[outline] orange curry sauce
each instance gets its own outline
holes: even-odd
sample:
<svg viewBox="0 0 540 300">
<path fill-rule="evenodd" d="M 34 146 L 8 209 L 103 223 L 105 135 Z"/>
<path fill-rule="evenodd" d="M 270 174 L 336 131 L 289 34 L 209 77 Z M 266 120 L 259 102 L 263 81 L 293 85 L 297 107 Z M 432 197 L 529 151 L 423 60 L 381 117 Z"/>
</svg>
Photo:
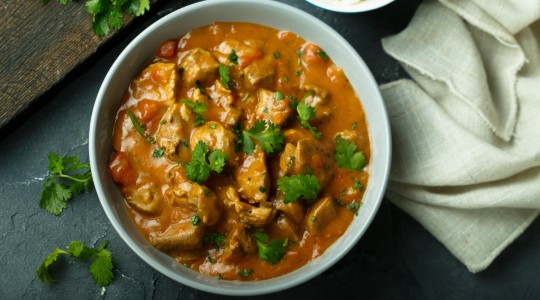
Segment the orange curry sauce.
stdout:
<svg viewBox="0 0 540 300">
<path fill-rule="evenodd" d="M 200 226 L 205 234 L 218 233 L 225 237 L 225 242 L 216 247 L 209 243 L 198 242 L 197 247 L 158 247 L 186 266 L 208 276 L 231 280 L 259 280 L 271 278 L 293 271 L 319 256 L 343 234 L 355 216 L 348 203 L 361 203 L 364 188 L 358 188 L 358 182 L 365 188 L 368 178 L 370 147 L 367 126 L 364 113 L 357 96 L 344 74 L 320 48 L 293 33 L 247 23 L 217 23 L 191 31 L 175 41 L 165 41 L 158 49 L 151 65 L 135 77 L 126 91 L 117 114 L 113 137 L 114 152 L 110 163 L 111 174 L 123 194 L 128 212 L 144 237 L 150 241 L 166 232 L 172 225 L 189 223 L 193 226 Z M 245 131 L 258 120 L 269 120 L 260 109 L 259 89 L 270 91 L 274 95 L 276 91 L 281 92 L 287 105 L 295 99 L 302 99 L 310 89 L 315 91 L 314 95 L 321 99 L 311 99 L 313 106 L 322 105 L 314 110 L 319 116 L 308 122 L 323 134 L 316 142 L 326 146 L 322 157 L 331 163 L 320 174 L 330 175 L 328 182 L 319 192 L 318 197 L 331 196 L 333 214 L 318 231 L 308 230 L 308 222 L 318 222 L 310 213 L 313 205 L 300 198 L 296 203 L 300 209 L 300 215 L 290 216 L 286 210 L 277 209 L 276 202 L 280 195 L 276 182 L 284 174 L 280 167 L 280 159 L 287 143 L 294 144 L 299 138 L 289 131 L 285 136 L 284 149 L 274 155 L 262 154 L 259 145 L 257 150 L 267 170 L 256 173 L 269 178 L 267 188 L 262 188 L 265 201 L 245 199 L 240 192 L 241 201 L 255 207 L 265 205 L 273 212 L 263 225 L 246 223 L 241 226 L 243 236 L 255 246 L 255 251 L 243 250 L 231 236 L 232 228 L 243 222 L 234 207 L 225 202 L 227 188 L 239 189 L 244 182 L 237 180 L 237 172 L 250 156 L 241 152 L 227 154 L 236 157 L 235 165 L 227 164 L 221 174 L 213 174 L 201 185 L 217 196 L 218 221 L 211 225 L 204 224 L 192 225 L 191 219 L 197 211 L 192 207 L 172 200 L 169 191 L 186 179 L 182 169 L 191 159 L 193 133 L 213 120 L 227 131 L 232 131 L 234 123 L 240 123 Z M 176 120 L 163 120 L 172 104 L 182 105 L 180 99 L 195 101 L 198 96 L 208 107 L 204 113 L 205 125 L 195 126 L 192 121 L 183 123 L 184 140 L 172 144 L 175 149 L 159 153 L 160 148 L 170 147 L 159 133 L 161 127 Z M 181 65 L 197 47 L 203 49 L 230 70 L 230 90 L 219 87 L 219 70 L 214 68 L 210 74 L 191 74 Z M 367 159 L 368 165 L 361 171 L 351 171 L 336 166 L 334 159 L 335 138 L 337 134 L 348 135 Z M 275 264 L 259 259 L 252 235 L 256 230 L 262 231 L 271 239 L 289 240 L 283 258 Z M 281 126 L 281 131 L 295 130 L 312 139 L 309 131 L 301 128 L 296 111 L 291 108 Z M 306 172 L 318 172 L 321 167 L 320 156 L 309 154 L 311 161 Z M 293 231 L 288 231 L 277 225 L 285 217 Z M 134 198 L 152 203 L 153 207 L 133 204 Z M 128 112 L 134 116 L 144 135 L 137 131 Z M 231 49 L 235 50 L 237 64 L 229 58 Z M 234 247 L 233 255 L 222 257 L 229 247 Z M 247 277 L 237 274 L 243 270 L 253 270 Z M 173 169 L 181 179 L 171 182 Z M 225 91 L 227 97 L 221 98 L 220 89 Z"/>
</svg>

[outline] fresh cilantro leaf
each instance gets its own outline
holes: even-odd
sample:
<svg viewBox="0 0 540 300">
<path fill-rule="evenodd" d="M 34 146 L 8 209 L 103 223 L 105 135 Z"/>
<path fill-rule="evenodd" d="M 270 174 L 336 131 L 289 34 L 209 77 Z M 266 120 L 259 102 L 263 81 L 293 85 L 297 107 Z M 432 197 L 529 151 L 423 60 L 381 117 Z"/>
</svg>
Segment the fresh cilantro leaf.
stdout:
<svg viewBox="0 0 540 300">
<path fill-rule="evenodd" d="M 355 171 L 360 171 L 366 166 L 367 162 L 365 157 L 362 151 L 357 151 L 357 145 L 353 142 L 343 138 L 338 134 L 335 139 L 335 143 L 334 156 L 337 166 L 347 169 Z"/>
<path fill-rule="evenodd" d="M 54 280 L 48 271 L 48 267 L 57 260 L 60 255 L 69 255 L 83 261 L 93 260 L 89 267 L 89 270 L 95 282 L 100 286 L 106 286 L 110 284 L 114 276 L 112 270 L 113 269 L 111 254 L 108 250 L 104 249 L 107 244 L 106 240 L 98 249 L 87 247 L 85 247 L 83 243 L 78 241 L 72 241 L 65 251 L 57 247 L 53 252 L 49 254 L 38 268 L 36 274 L 40 281 L 49 283 Z"/>
<path fill-rule="evenodd" d="M 294 202 L 300 199 L 305 199 L 310 203 L 317 199 L 317 196 L 320 190 L 320 185 L 317 178 L 313 175 L 309 174 L 298 174 L 300 175 L 289 176 L 285 176 L 277 180 L 278 186 L 278 190 L 284 193 L 284 203 Z"/>
<path fill-rule="evenodd" d="M 347 205 L 347 210 L 348 210 L 356 215 L 358 215 L 358 211 L 360 208 L 362 203 L 354 202 Z"/>
<path fill-rule="evenodd" d="M 305 104 L 305 99 L 314 94 L 314 90 L 309 90 L 303 97 L 300 101 L 294 104 L 298 113 L 298 118 L 300 122 L 301 127 L 304 128 L 309 129 L 313 136 L 317 138 L 321 138 L 321 133 L 313 126 L 308 122 L 315 117 L 315 111 L 314 107 Z"/>
<path fill-rule="evenodd" d="M 67 252 L 59 248 L 56 248 L 55 250 L 46 257 L 42 263 L 38 268 L 36 274 L 39 280 L 43 283 L 43 282 L 52 283 L 54 280 L 48 271 L 48 267 L 57 260 L 60 255 L 67 254 Z"/>
<path fill-rule="evenodd" d="M 219 69 L 220 81 L 226 89 L 230 89 L 230 71 L 228 67 L 221 63 L 219 65 Z"/>
<path fill-rule="evenodd" d="M 144 14 L 145 12 L 150 10 L 150 0 L 129 0 L 125 2 L 130 6 L 127 6 L 124 10 L 128 13 L 133 14 L 136 16 L 140 16 Z"/>
<path fill-rule="evenodd" d="M 243 130 L 242 135 L 243 152 L 250 155 L 254 153 L 255 145 L 251 138 L 253 138 L 257 140 L 264 151 L 269 154 L 273 154 L 280 151 L 283 147 L 284 139 L 284 134 L 280 131 L 280 127 L 264 120 L 262 121 L 258 121 L 248 130 Z"/>
<path fill-rule="evenodd" d="M 276 60 L 277 59 L 280 57 L 280 53 L 276 51 L 274 53 L 273 51 L 273 56 Z"/>
<path fill-rule="evenodd" d="M 297 60 L 297 64 L 300 65 L 301 65 L 302 61 L 302 57 L 304 54 L 304 52 L 300 50 L 295 50 L 295 52 L 297 55 L 298 56 Z"/>
<path fill-rule="evenodd" d="M 220 150 L 215 150 L 210 153 L 209 157 L 210 163 L 207 162 L 206 155 L 209 151 L 208 145 L 204 141 L 199 141 L 192 152 L 192 156 L 191 161 L 184 166 L 185 173 L 189 180 L 194 181 L 192 182 L 202 183 L 207 180 L 210 174 L 210 171 L 213 171 L 217 173 L 221 173 L 225 164 L 227 158 L 224 152 Z"/>
<path fill-rule="evenodd" d="M 229 61 L 233 64 L 239 65 L 238 64 L 238 57 L 234 49 L 232 49 L 232 51 L 230 55 L 228 57 Z"/>
<path fill-rule="evenodd" d="M 206 246 L 210 244 L 214 245 L 213 246 L 216 250 L 218 249 L 224 244 L 225 240 L 225 236 L 223 234 L 216 232 L 214 232 L 209 235 L 205 235 L 203 239 L 203 245 Z"/>
<path fill-rule="evenodd" d="M 262 261 L 267 261 L 272 264 L 277 264 L 283 257 L 285 253 L 285 250 L 288 245 L 288 239 L 283 240 L 275 239 L 267 243 L 269 239 L 267 235 L 260 231 L 256 231 L 254 235 L 258 248 L 258 253 L 259 259 L 264 260 Z"/>
<path fill-rule="evenodd" d="M 239 271 L 238 270 L 237 275 L 238 275 L 245 278 L 249 277 L 254 271 L 252 270 L 254 269 L 244 269 Z"/>
<path fill-rule="evenodd" d="M 279 101 L 284 99 L 284 96 L 282 92 L 278 91 L 276 91 L 274 96 L 275 100 L 275 101 Z"/>
<path fill-rule="evenodd" d="M 199 225 L 200 223 L 200 217 L 197 215 L 192 215 L 190 219 L 192 225 L 195 226 Z"/>
<path fill-rule="evenodd" d="M 217 173 L 221 173 L 223 170 L 224 165 L 225 167 L 225 162 L 227 158 L 226 154 L 223 151 L 219 150 L 215 150 L 210 153 L 209 158 L 208 156 L 210 169 L 211 170 Z"/>
<path fill-rule="evenodd" d="M 144 127 L 145 123 L 139 123 L 138 119 L 135 115 L 133 111 L 129 110 L 128 111 L 127 113 L 131 121 L 134 128 L 139 135 L 145 139 L 145 141 L 152 143 L 155 143 L 155 139 L 152 137 L 147 136 Z"/>
<path fill-rule="evenodd" d="M 158 148 L 153 151 L 152 157 L 156 158 L 160 158 L 164 156 L 165 150 L 164 148 Z"/>
<path fill-rule="evenodd" d="M 206 103 L 201 101 L 195 101 L 193 102 L 185 99 L 181 99 L 180 102 L 184 104 L 190 108 L 195 114 L 196 118 L 194 122 L 194 126 L 201 126 L 205 121 L 206 120 L 204 115 L 202 114 L 208 110 Z"/>
<path fill-rule="evenodd" d="M 233 129 L 232 131 L 235 136 L 234 143 L 234 149 L 236 153 L 242 150 L 243 146 L 242 131 L 241 124 L 242 123 L 238 122 L 234 124 Z"/>
<path fill-rule="evenodd" d="M 319 58 L 325 59 L 325 60 L 329 58 L 330 57 L 326 54 L 327 53 L 321 50 L 322 49 L 317 49 L 317 51 L 316 51 Z"/>
<path fill-rule="evenodd" d="M 360 191 L 363 190 L 363 186 L 358 178 L 354 178 L 355 183 L 353 184 L 352 188 Z"/>
<path fill-rule="evenodd" d="M 78 156 L 60 156 L 54 153 L 50 152 L 48 156 L 49 161 L 48 166 L 50 172 L 49 176 L 44 182 L 39 204 L 40 208 L 44 209 L 55 215 L 59 215 L 67 205 L 67 201 L 75 195 L 78 195 L 86 190 L 90 190 L 92 179 L 91 170 L 84 170 L 89 168 L 89 164 L 82 164 L 78 162 Z M 79 173 L 74 172 L 82 170 L 85 172 Z"/>
</svg>

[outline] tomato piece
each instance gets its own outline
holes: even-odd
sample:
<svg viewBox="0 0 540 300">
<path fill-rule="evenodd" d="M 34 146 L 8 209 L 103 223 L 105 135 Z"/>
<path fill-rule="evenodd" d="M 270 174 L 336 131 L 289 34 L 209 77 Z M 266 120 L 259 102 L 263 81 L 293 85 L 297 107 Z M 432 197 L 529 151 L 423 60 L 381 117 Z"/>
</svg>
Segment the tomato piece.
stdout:
<svg viewBox="0 0 540 300">
<path fill-rule="evenodd" d="M 154 118 L 159 111 L 161 107 L 161 103 L 157 101 L 149 100 L 141 100 L 137 105 L 137 109 L 140 113 L 140 117 L 143 122 L 148 122 Z"/>
<path fill-rule="evenodd" d="M 127 184 L 134 183 L 136 178 L 134 171 L 131 167 L 128 159 L 124 152 L 117 152 L 112 158 L 109 165 L 110 173 L 112 177 L 113 181 L 123 184 Z"/>
<path fill-rule="evenodd" d="M 160 46 L 157 51 L 156 55 L 162 58 L 169 58 L 173 57 L 176 53 L 176 42 L 173 40 L 165 40 Z"/>
<path fill-rule="evenodd" d="M 305 63 L 310 64 L 322 64 L 329 60 L 328 56 L 327 55 L 321 48 L 314 44 L 309 43 L 305 46 L 303 50 L 303 54 L 302 58 Z"/>
</svg>

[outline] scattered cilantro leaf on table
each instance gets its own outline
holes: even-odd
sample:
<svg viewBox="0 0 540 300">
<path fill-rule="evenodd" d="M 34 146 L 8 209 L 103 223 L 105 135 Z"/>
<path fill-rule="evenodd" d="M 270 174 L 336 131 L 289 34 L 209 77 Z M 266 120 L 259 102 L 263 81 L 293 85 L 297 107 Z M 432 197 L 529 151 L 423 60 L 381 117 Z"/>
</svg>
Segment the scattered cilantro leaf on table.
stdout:
<svg viewBox="0 0 540 300">
<path fill-rule="evenodd" d="M 273 154 L 280 151 L 283 147 L 284 139 L 284 134 L 280 131 L 280 127 L 270 122 L 264 121 L 258 121 L 248 130 L 244 130 L 242 133 L 242 144 L 243 152 L 250 155 L 254 153 L 255 145 L 251 138 L 255 139 L 259 142 L 261 147 L 265 152 L 269 154 Z"/>
<path fill-rule="evenodd" d="M 43 186 L 44 188 L 42 192 L 39 204 L 40 208 L 44 209 L 55 215 L 59 215 L 66 206 L 68 200 L 86 190 L 89 190 L 92 184 L 92 177 L 89 165 L 84 163 L 79 163 L 78 156 L 60 156 L 50 151 L 48 157 L 49 161 L 48 166 L 50 173 L 44 182 Z"/>
<path fill-rule="evenodd" d="M 40 281 L 42 282 L 52 283 L 54 280 L 48 271 L 48 267 L 54 263 L 58 259 L 60 255 L 72 256 L 82 261 L 87 261 L 92 260 L 91 264 L 88 266 L 92 277 L 98 286 L 105 286 L 109 285 L 114 277 L 112 270 L 113 267 L 111 253 L 107 250 L 105 248 L 108 242 L 106 241 L 97 249 L 84 246 L 83 242 L 77 241 L 72 241 L 65 250 L 57 248 L 45 258 L 38 268 L 36 274 Z"/>
<path fill-rule="evenodd" d="M 304 199 L 310 203 L 317 199 L 318 194 L 320 190 L 320 185 L 317 178 L 313 175 L 309 174 L 298 174 L 300 175 L 288 176 L 284 176 L 277 180 L 278 186 L 278 190 L 284 193 L 284 203 L 294 202 L 300 199 Z"/>
<path fill-rule="evenodd" d="M 205 116 L 201 113 L 203 113 L 208 110 L 206 103 L 201 101 L 191 101 L 184 99 L 182 99 L 179 101 L 187 106 L 195 113 L 196 117 L 195 121 L 194 121 L 193 125 L 198 126 L 199 126 L 203 125 L 205 121 Z"/>
<path fill-rule="evenodd" d="M 277 264 L 283 257 L 285 253 L 285 250 L 288 245 L 288 238 L 283 241 L 278 239 L 271 240 L 273 241 L 268 242 L 269 238 L 267 235 L 260 231 L 256 231 L 254 234 L 258 249 L 258 255 L 261 260 L 266 261 L 272 264 Z"/>
<path fill-rule="evenodd" d="M 111 29 L 119 29 L 123 24 L 123 13 L 131 14 L 136 16 L 140 16 L 150 9 L 150 0 L 86 0 L 85 6 L 86 10 L 92 17 L 92 27 L 95 34 L 100 36 L 109 34 Z M 58 0 L 58 2 L 64 5 L 73 1 L 69 0 Z M 40 0 L 43 4 L 47 4 L 52 0 Z"/>
<path fill-rule="evenodd" d="M 353 142 L 343 138 L 339 134 L 335 138 L 335 142 L 334 156 L 337 166 L 347 169 L 355 171 L 360 171 L 364 168 L 367 163 L 366 159 L 362 151 L 357 151 L 357 145 Z"/>
<path fill-rule="evenodd" d="M 195 147 L 192 153 L 191 161 L 187 163 L 184 167 L 185 172 L 188 179 L 194 182 L 201 183 L 207 180 L 209 176 L 211 171 L 218 173 L 222 172 L 227 158 L 226 154 L 220 150 L 213 150 L 208 157 L 208 162 L 206 156 L 209 151 L 208 145 L 204 141 L 199 141 Z"/>
</svg>

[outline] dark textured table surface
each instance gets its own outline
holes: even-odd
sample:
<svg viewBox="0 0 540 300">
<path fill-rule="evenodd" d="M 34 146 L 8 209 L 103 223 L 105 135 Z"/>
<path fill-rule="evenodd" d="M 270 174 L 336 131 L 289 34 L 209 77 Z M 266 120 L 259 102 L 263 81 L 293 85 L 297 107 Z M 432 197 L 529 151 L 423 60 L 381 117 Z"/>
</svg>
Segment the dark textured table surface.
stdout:
<svg viewBox="0 0 540 300">
<path fill-rule="evenodd" d="M 105 216 L 95 192 L 86 193 L 72 200 L 62 214 L 56 217 L 39 208 L 38 204 L 43 182 L 47 175 L 47 155 L 50 150 L 60 154 L 79 155 L 84 161 L 88 161 L 88 130 L 91 112 L 100 84 L 115 58 L 132 39 L 152 22 L 181 5 L 172 0 L 166 4 L 155 8 L 122 32 L 54 89 L 45 94 L 31 110 L 8 127 L 9 131 L 2 134 L 0 141 L 0 235 L 0 299 L 208 299 L 221 297 L 190 288 L 175 282 L 157 272 L 147 265 L 121 240 Z M 487 270 L 473 275 L 437 241 L 417 223 L 385 199 L 375 219 L 365 235 L 346 257 L 323 274 L 304 284 L 280 293 L 258 297 L 265 299 L 473 299 L 540 299 L 540 222 L 536 222 L 507 249 L 503 252 Z M 397 63 L 382 51 L 379 39 L 404 29 L 420 1 L 399 0 L 380 10 L 361 14 L 340 14 L 322 10 L 300 0 L 283 1 L 318 17 L 342 34 L 357 50 L 364 59 L 379 83 L 389 82 L 404 76 Z M 57 247 L 65 247 L 72 240 L 81 240 L 94 247 L 107 239 L 113 256 L 115 280 L 107 288 L 100 288 L 95 285 L 86 269 L 88 265 L 63 258 L 50 269 L 56 282 L 51 285 L 44 285 L 36 278 L 35 271 L 46 255 Z M 183 1 L 187 4 L 197 1 Z"/>
</svg>

